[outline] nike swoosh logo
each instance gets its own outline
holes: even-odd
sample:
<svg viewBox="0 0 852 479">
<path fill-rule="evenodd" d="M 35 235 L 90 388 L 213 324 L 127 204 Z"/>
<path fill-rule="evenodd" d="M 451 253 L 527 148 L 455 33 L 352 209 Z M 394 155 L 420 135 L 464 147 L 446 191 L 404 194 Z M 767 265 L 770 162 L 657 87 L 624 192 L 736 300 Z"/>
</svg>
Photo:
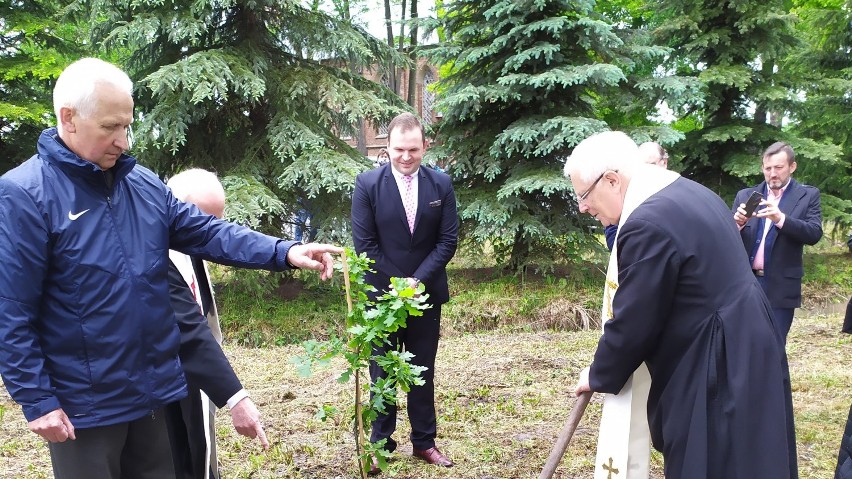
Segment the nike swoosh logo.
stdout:
<svg viewBox="0 0 852 479">
<path fill-rule="evenodd" d="M 69 210 L 68 216 L 69 220 L 74 221 L 84 214 L 90 210 L 88 209 L 87 209 L 75 214 L 70 211 Z"/>
</svg>

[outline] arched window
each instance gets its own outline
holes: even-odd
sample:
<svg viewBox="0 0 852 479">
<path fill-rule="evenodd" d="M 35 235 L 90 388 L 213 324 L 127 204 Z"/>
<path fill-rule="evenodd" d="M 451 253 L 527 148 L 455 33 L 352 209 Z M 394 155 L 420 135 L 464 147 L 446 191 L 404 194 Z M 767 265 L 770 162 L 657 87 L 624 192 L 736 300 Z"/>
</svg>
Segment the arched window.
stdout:
<svg viewBox="0 0 852 479">
<path fill-rule="evenodd" d="M 436 100 L 435 94 L 430 87 L 436 80 L 434 73 L 430 68 L 427 68 L 424 73 L 423 79 L 422 106 L 422 121 L 426 124 L 433 124 L 433 119 L 434 107 Z"/>
<path fill-rule="evenodd" d="M 377 129 L 377 133 L 376 138 L 386 138 L 388 134 L 388 130 L 389 122 L 383 122 L 378 125 Z M 386 74 L 382 74 L 380 81 L 382 85 L 386 87 L 386 88 L 390 88 L 390 82 L 388 77 Z"/>
</svg>

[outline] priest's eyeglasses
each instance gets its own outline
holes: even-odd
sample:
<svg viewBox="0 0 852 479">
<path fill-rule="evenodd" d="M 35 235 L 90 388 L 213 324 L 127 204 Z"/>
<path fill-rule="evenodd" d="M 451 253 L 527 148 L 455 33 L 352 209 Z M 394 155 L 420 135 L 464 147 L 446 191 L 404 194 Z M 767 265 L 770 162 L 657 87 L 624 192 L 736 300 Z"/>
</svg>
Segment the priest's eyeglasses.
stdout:
<svg viewBox="0 0 852 479">
<path fill-rule="evenodd" d="M 578 204 L 585 201 L 593 190 L 603 177 L 608 171 L 612 171 L 617 173 L 618 170 L 606 170 L 601 173 L 588 189 L 577 197 L 577 202 Z"/>
</svg>

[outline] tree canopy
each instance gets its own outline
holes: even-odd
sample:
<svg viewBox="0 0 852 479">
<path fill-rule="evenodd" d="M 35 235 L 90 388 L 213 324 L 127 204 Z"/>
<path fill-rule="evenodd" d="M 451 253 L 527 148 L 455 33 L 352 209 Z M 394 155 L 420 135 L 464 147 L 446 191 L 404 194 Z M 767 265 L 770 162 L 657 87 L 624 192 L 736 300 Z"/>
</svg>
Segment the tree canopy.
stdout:
<svg viewBox="0 0 852 479">
<path fill-rule="evenodd" d="M 401 63 L 405 59 L 349 20 L 306 7 L 295 1 L 229 1 L 205 0 L 196 2 L 91 0 L 76 4 L 93 19 L 93 38 L 110 51 L 126 51 L 126 67 L 137 83 L 135 95 L 139 120 L 135 128 L 136 145 L 132 151 L 164 177 L 189 165 L 253 179 L 268 188 L 268 193 L 284 202 L 285 214 L 271 223 L 275 226 L 287 221 L 299 207 L 308 207 L 316 218 L 326 218 L 325 234 L 339 233 L 338 241 L 347 235 L 345 229 L 336 228 L 333 220 L 348 216 L 348 197 L 356 174 L 371 165 L 364 156 L 340 138 L 352 134 L 359 122 L 385 120 L 404 108 L 404 102 L 383 86 L 366 80 L 361 73 L 367 67 Z"/>
<path fill-rule="evenodd" d="M 51 0 L 13 0 L 0 4 L 0 171 L 6 171 L 34 154 L 36 141 L 42 129 L 55 124 L 52 105 L 52 86 L 62 69 L 74 60 L 83 56 L 89 51 L 88 43 L 79 41 L 81 32 L 85 32 L 85 25 L 61 17 L 61 3 Z"/>
<path fill-rule="evenodd" d="M 459 186 L 460 217 L 468 239 L 477 244 L 490 244 L 501 258 L 518 267 L 538 259 L 557 257 L 574 252 L 583 244 L 584 230 L 590 223 L 580 216 L 568 181 L 562 175 L 563 162 L 574 146 L 592 133 L 615 128 L 627 130 L 639 142 L 653 138 L 670 144 L 682 136 L 666 125 L 654 125 L 647 119 L 649 111 L 663 98 L 677 105 L 698 85 L 672 76 L 655 75 L 653 65 L 669 51 L 651 44 L 649 36 L 628 26 L 614 24 L 595 10 L 592 1 L 530 0 L 463 0 L 444 3 L 444 13 L 437 23 L 447 40 L 425 52 L 443 67 L 439 90 L 443 119 L 438 127 L 436 154 L 450 165 L 450 171 Z"/>
<path fill-rule="evenodd" d="M 594 243 L 595 221 L 581 216 L 561 166 L 574 145 L 594 131 L 623 129 L 638 142 L 656 140 L 669 149 L 670 167 L 718 192 L 728 202 L 738 188 L 761 181 L 760 156 L 777 139 L 789 142 L 797 152 L 797 178 L 821 189 L 825 218 L 845 228 L 852 226 L 852 135 L 852 0 L 699 1 L 695 0 L 438 0 L 435 19 L 415 18 L 426 9 L 415 0 L 404 2 L 398 38 L 375 39 L 356 23 L 360 13 L 370 8 L 366 0 L 11 0 L 0 5 L 0 172 L 32 156 L 38 132 L 54 123 L 51 101 L 52 83 L 64 67 L 81 56 L 97 56 L 121 65 L 135 81 L 136 118 L 133 154 L 163 177 L 190 166 L 212 169 L 224 177 L 232 201 L 229 216 L 278 235 L 300 208 L 309 208 L 324 240 L 349 243 L 349 196 L 356 174 L 370 167 L 363 125 L 382 123 L 409 107 L 405 93 L 365 79 L 365 71 L 378 70 L 393 79 L 411 65 L 412 52 L 427 56 L 441 71 L 435 88 L 441 120 L 434 128 L 436 142 L 427 160 L 449 165 L 459 197 L 462 239 L 469 245 L 492 248 L 500 261 L 516 267 L 575 258 Z M 438 43 L 424 45 L 422 34 L 437 33 Z M 390 12 L 390 0 L 372 5 Z M 355 147 L 342 138 L 355 138 Z"/>
</svg>

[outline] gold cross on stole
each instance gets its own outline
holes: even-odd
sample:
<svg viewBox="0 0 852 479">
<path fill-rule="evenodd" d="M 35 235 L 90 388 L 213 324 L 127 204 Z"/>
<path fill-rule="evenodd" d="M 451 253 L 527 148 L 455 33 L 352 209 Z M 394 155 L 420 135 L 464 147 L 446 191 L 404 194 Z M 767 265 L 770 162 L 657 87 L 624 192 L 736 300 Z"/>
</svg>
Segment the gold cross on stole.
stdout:
<svg viewBox="0 0 852 479">
<path fill-rule="evenodd" d="M 603 463 L 602 468 L 607 471 L 608 471 L 607 479 L 611 479 L 613 478 L 613 474 L 618 475 L 619 473 L 619 469 L 613 467 L 613 459 L 614 458 L 610 457 L 608 462 L 609 464 Z"/>
</svg>

